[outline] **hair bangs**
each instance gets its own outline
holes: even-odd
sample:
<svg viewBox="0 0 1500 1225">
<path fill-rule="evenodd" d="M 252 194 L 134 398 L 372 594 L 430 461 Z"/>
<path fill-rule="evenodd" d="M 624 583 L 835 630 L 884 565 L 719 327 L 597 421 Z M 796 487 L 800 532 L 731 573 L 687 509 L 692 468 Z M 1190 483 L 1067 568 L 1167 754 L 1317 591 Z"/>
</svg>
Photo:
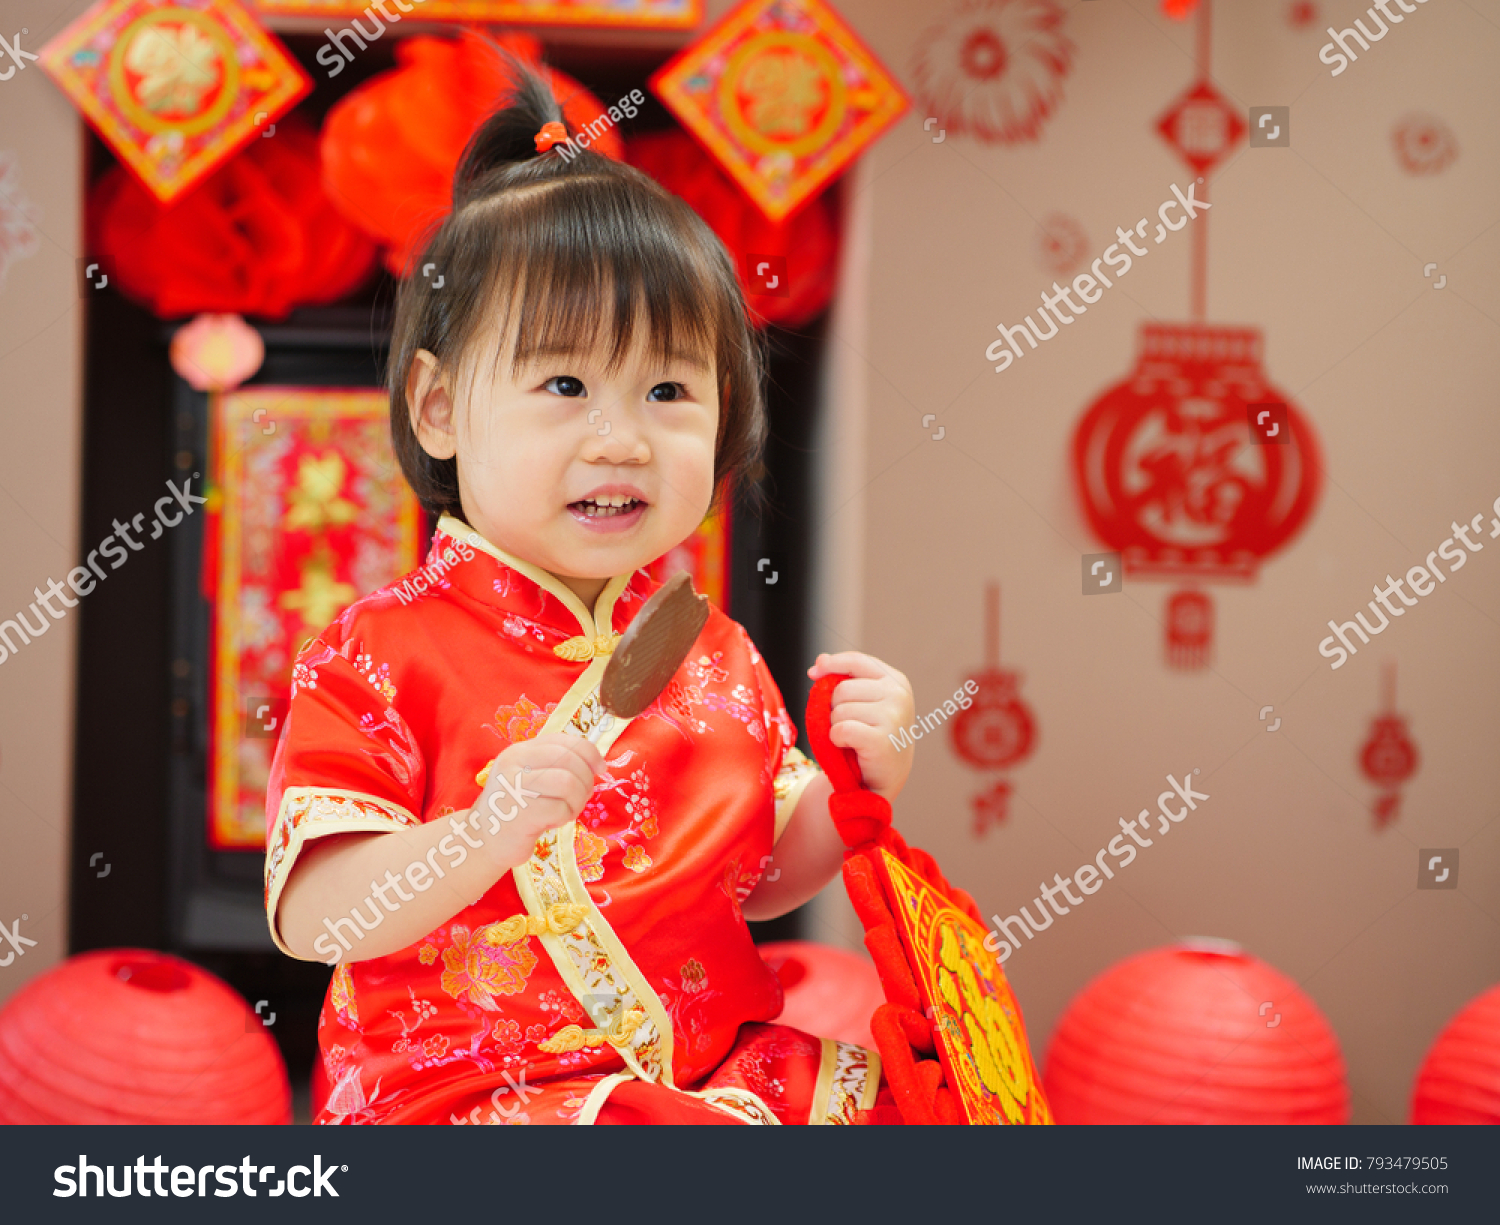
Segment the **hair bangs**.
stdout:
<svg viewBox="0 0 1500 1225">
<path fill-rule="evenodd" d="M 512 372 L 553 356 L 589 354 L 614 373 L 639 343 L 637 330 L 644 327 L 646 351 L 655 362 L 683 360 L 722 370 L 718 343 L 734 331 L 733 316 L 740 308 L 732 271 L 720 254 L 698 242 L 692 228 L 683 225 L 672 198 L 640 198 L 616 178 L 566 180 L 526 192 L 511 203 L 499 262 L 513 265 L 512 276 L 497 276 L 494 313 L 501 339 L 496 361 L 509 357 Z"/>
</svg>

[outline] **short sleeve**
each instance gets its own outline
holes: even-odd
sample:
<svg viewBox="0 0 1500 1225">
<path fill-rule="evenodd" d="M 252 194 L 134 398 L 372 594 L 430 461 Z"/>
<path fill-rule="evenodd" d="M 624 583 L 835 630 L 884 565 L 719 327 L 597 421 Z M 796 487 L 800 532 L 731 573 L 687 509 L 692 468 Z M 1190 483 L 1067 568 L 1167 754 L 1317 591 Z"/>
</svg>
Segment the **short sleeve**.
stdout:
<svg viewBox="0 0 1500 1225">
<path fill-rule="evenodd" d="M 775 797 L 774 842 L 779 840 L 807 785 L 821 772 L 819 766 L 797 748 L 798 732 L 788 713 L 778 687 L 759 653 L 750 643 L 751 658 L 760 691 L 767 736 L 768 763 Z"/>
<path fill-rule="evenodd" d="M 409 728 L 391 703 L 394 695 L 386 667 L 377 666 L 366 653 L 353 662 L 320 637 L 309 644 L 297 658 L 286 725 L 272 765 L 267 794 L 267 855 L 265 869 L 265 902 L 272 939 L 282 951 L 296 957 L 280 938 L 277 913 L 280 895 L 303 847 L 313 839 L 346 832 L 390 832 L 419 825 L 426 768 Z"/>
</svg>

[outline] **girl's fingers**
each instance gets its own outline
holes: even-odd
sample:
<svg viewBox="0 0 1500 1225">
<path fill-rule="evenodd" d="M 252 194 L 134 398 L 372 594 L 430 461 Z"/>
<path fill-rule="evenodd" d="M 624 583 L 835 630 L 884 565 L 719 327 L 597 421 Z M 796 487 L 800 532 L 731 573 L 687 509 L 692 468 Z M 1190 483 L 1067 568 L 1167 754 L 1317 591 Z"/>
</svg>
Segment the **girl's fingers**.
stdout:
<svg viewBox="0 0 1500 1225">
<path fill-rule="evenodd" d="M 563 758 L 575 758 L 582 761 L 595 774 L 601 771 L 604 763 L 602 755 L 596 745 L 582 737 L 564 733 L 550 733 L 522 743 L 543 751 L 550 750 L 560 753 Z"/>
<path fill-rule="evenodd" d="M 883 702 L 851 702 L 843 701 L 835 704 L 832 713 L 832 719 L 837 722 L 853 722 L 880 730 L 890 721 L 890 704 Z"/>
<path fill-rule="evenodd" d="M 820 653 L 809 672 L 809 676 L 816 679 L 824 675 L 846 673 L 853 676 L 874 679 L 894 675 L 894 671 L 877 659 L 859 652 L 841 652 L 832 654 Z"/>
<path fill-rule="evenodd" d="M 832 705 L 836 713 L 841 704 L 852 702 L 873 702 L 882 700 L 894 692 L 891 682 L 886 678 L 871 678 L 857 677 L 842 682 L 835 687 L 832 696 Z"/>
<path fill-rule="evenodd" d="M 889 744 L 881 730 L 863 723 L 845 721 L 831 726 L 830 739 L 836 746 L 862 752 L 874 752 Z"/>
</svg>

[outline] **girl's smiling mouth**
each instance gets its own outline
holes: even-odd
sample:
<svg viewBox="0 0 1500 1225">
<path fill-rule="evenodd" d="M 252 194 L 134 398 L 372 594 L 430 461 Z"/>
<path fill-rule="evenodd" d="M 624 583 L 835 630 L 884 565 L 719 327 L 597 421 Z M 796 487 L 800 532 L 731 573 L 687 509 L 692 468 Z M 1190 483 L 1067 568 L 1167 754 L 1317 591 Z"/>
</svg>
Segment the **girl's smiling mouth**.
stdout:
<svg viewBox="0 0 1500 1225">
<path fill-rule="evenodd" d="M 640 521 L 648 505 L 640 491 L 630 487 L 612 486 L 596 490 L 586 497 L 568 504 L 568 509 L 575 520 L 592 530 L 611 532 L 626 530 Z"/>
</svg>

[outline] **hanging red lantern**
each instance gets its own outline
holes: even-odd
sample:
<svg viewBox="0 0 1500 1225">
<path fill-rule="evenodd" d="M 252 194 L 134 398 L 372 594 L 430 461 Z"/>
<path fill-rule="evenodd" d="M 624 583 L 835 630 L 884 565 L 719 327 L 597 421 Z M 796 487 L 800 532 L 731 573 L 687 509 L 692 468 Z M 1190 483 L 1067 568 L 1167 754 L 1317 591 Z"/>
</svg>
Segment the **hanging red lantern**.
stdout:
<svg viewBox="0 0 1500 1225">
<path fill-rule="evenodd" d="M 1261 366 L 1262 338 L 1259 329 L 1201 324 L 1148 323 L 1142 326 L 1142 350 L 1132 374 L 1097 398 L 1082 418 L 1074 438 L 1074 474 L 1090 526 L 1106 546 L 1121 553 L 1127 576 L 1249 581 L 1263 559 L 1290 540 L 1307 519 L 1320 491 L 1321 467 L 1315 435 L 1299 410 L 1270 384 Z M 1200 666 L 1207 661 L 1213 619 L 1207 596 L 1194 591 L 1168 609 L 1168 655 L 1179 666 Z M 1264 414 L 1258 433 L 1250 425 Z"/>
<path fill-rule="evenodd" d="M 1045 1060 L 1044 1087 L 1058 1123 L 1066 1124 L 1344 1124 L 1350 1119 L 1350 1094 L 1337 1038 L 1320 1010 L 1292 979 L 1225 940 L 1194 940 L 1137 954 L 1111 967 L 1088 984 L 1068 1005 L 1054 1032 Z"/>
<path fill-rule="evenodd" d="M 1415 1125 L 1473 1124 L 1500 1125 L 1500 984 L 1471 1000 L 1444 1028 L 1426 1055 L 1415 1081 L 1410 1120 Z"/>
<path fill-rule="evenodd" d="M 0 1124 L 289 1124 L 292 1120 L 290 1087 L 281 1054 L 266 1028 L 275 1013 L 257 1014 L 224 982 L 187 961 L 147 950 L 117 949 L 78 954 L 27 983 L 0 1011 Z"/>
<path fill-rule="evenodd" d="M 795 329 L 811 321 L 827 307 L 836 285 L 839 233 L 832 205 L 825 194 L 814 198 L 788 220 L 771 222 L 691 136 L 677 130 L 635 137 L 627 143 L 624 159 L 685 200 L 729 248 L 757 321 Z"/>
<path fill-rule="evenodd" d="M 1036 729 L 1031 712 L 1019 695 L 1020 672 L 999 668 L 999 584 L 989 583 L 986 592 L 985 666 L 967 679 L 966 686 L 974 685 L 972 705 L 952 719 L 951 733 L 954 750 L 964 763 L 979 769 L 999 770 L 1020 763 L 1033 751 Z M 1002 824 L 1007 817 L 1012 786 L 1003 779 L 973 799 L 975 836 L 982 836 L 991 824 Z"/>
<path fill-rule="evenodd" d="M 297 307 L 334 302 L 362 284 L 374 267 L 376 251 L 369 239 L 340 215 L 321 188 L 318 136 L 301 122 L 288 116 L 275 124 L 275 133 L 254 141 L 205 179 L 164 205 L 121 166 L 109 170 L 90 191 L 87 212 L 90 250 L 116 286 L 164 319 L 210 311 L 280 319 Z"/>
<path fill-rule="evenodd" d="M 1401 785 L 1416 772 L 1419 762 L 1417 749 L 1408 732 L 1405 719 L 1395 712 L 1395 663 L 1391 662 L 1386 665 L 1384 681 L 1384 712 L 1373 720 L 1370 735 L 1360 751 L 1358 760 L 1361 770 L 1382 792 L 1371 805 L 1377 829 L 1383 828 L 1399 815 Z"/>
<path fill-rule="evenodd" d="M 458 39 L 423 36 L 408 37 L 395 44 L 396 68 L 372 77 L 345 96 L 329 111 L 322 133 L 323 172 L 326 189 L 344 215 L 385 247 L 384 262 L 393 275 L 406 275 L 426 234 L 450 212 L 453 177 L 470 137 L 509 94 L 515 83 L 503 51 L 532 65 L 550 85 L 573 131 L 605 119 L 591 149 L 617 159 L 622 153 L 621 141 L 603 104 L 571 77 L 541 64 L 541 43 L 529 35 L 506 33 L 491 38 L 466 29 Z"/>
</svg>

